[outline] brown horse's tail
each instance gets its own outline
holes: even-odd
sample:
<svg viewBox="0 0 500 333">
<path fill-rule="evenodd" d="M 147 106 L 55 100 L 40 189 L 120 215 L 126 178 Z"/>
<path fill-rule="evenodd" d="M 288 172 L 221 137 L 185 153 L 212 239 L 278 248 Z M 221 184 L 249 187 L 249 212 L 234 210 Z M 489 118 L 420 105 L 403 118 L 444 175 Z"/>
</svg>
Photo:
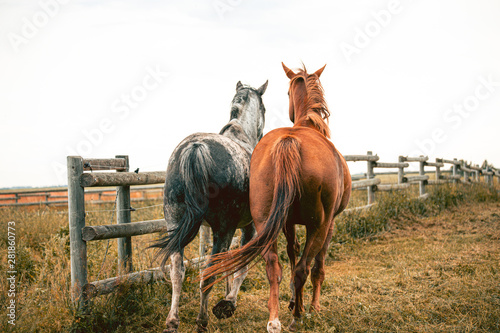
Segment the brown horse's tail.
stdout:
<svg viewBox="0 0 500 333">
<path fill-rule="evenodd" d="M 274 166 L 274 191 L 271 206 L 267 220 L 264 223 L 264 227 L 254 239 L 241 248 L 236 250 L 219 254 L 212 256 L 212 265 L 203 272 L 203 279 L 205 280 L 216 275 L 229 272 L 215 281 L 214 283 L 224 278 L 232 272 L 235 272 L 245 267 L 260 254 L 264 255 L 277 240 L 280 232 L 283 228 L 286 222 L 289 210 L 295 198 L 296 194 L 300 194 L 300 168 L 301 164 L 300 147 L 300 139 L 291 135 L 283 135 L 275 144 L 272 150 L 271 154 Z"/>
</svg>

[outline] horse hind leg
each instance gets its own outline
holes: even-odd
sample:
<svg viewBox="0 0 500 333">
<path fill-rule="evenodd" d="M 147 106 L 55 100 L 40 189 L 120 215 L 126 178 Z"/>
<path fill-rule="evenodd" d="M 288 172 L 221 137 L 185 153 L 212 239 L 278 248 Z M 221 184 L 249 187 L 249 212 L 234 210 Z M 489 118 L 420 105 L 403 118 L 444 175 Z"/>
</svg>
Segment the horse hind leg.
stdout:
<svg viewBox="0 0 500 333">
<path fill-rule="evenodd" d="M 300 255 L 300 245 L 297 237 L 295 231 L 295 226 L 292 224 L 287 225 L 285 230 L 285 234 L 287 241 L 287 253 L 290 260 L 290 265 L 291 273 L 290 284 L 291 296 L 288 308 L 289 308 L 290 312 L 294 310 L 296 297 L 295 295 L 294 274 L 296 263 L 296 257 Z"/>
<path fill-rule="evenodd" d="M 317 229 L 307 227 L 307 238 L 302 257 L 299 261 L 294 272 L 294 279 L 296 299 L 296 303 L 293 312 L 294 319 L 293 320 L 289 327 L 289 331 L 295 331 L 301 321 L 301 315 L 304 310 L 303 288 L 311 270 L 311 262 L 320 251 L 324 244 L 328 225 L 321 225 L 321 227 Z"/>
<path fill-rule="evenodd" d="M 232 285 L 229 290 L 225 298 L 220 301 L 213 307 L 212 311 L 215 316 L 219 319 L 223 319 L 231 317 L 234 313 L 236 309 L 237 301 L 237 296 L 241 286 L 248 273 L 248 265 L 242 269 L 234 273 L 234 279 Z M 242 236 L 240 245 L 243 246 L 247 243 L 254 237 L 255 233 L 255 228 L 253 223 L 249 224 L 249 225 L 242 229 Z"/>
<path fill-rule="evenodd" d="M 268 305 L 270 315 L 267 327 L 268 333 L 277 333 L 281 332 L 281 324 L 279 320 L 279 285 L 282 279 L 282 270 L 277 253 L 277 242 L 272 244 L 269 250 L 264 256 L 266 263 L 266 271 L 270 286 L 270 295 Z"/>
<path fill-rule="evenodd" d="M 207 287 L 211 284 L 216 280 L 216 276 L 206 280 L 202 279 L 200 283 L 200 311 L 196 320 L 198 327 L 198 332 L 206 332 L 207 330 L 209 316 L 208 315 L 208 305 L 209 295 L 213 287 L 213 286 Z M 222 232 L 218 231 L 213 231 L 213 244 L 212 255 L 227 251 L 229 249 L 232 237 L 233 237 L 235 230 L 233 229 L 231 230 Z M 207 268 L 213 265 L 213 261 L 209 260 Z"/>
<path fill-rule="evenodd" d="M 332 220 L 331 225 L 323 246 L 318 254 L 316 255 L 314 265 L 311 272 L 311 280 L 313 288 L 313 295 L 311 303 L 310 312 L 315 311 L 320 311 L 320 303 L 319 303 L 321 288 L 323 282 L 325 278 L 325 270 L 324 270 L 326 254 L 333 234 L 334 228 L 334 223 Z"/>
<path fill-rule="evenodd" d="M 185 275 L 185 267 L 183 261 L 183 250 L 175 253 L 170 256 L 171 261 L 171 265 L 170 274 L 172 285 L 172 298 L 171 307 L 170 311 L 166 320 L 166 328 L 162 333 L 176 333 L 178 329 L 179 323 L 179 303 L 182 287 L 183 282 Z"/>
</svg>

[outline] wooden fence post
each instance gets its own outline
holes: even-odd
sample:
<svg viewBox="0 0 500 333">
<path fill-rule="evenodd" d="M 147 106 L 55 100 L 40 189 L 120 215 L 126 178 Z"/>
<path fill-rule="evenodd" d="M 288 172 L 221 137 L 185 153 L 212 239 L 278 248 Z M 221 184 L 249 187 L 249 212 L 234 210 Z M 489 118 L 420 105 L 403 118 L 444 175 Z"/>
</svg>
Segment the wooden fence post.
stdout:
<svg viewBox="0 0 500 333">
<path fill-rule="evenodd" d="M 488 184 L 489 186 L 493 186 L 493 176 L 492 171 L 489 167 L 487 170 L 489 172 L 487 180 L 488 180 Z"/>
<path fill-rule="evenodd" d="M 130 188 L 129 184 L 124 186 L 117 186 L 116 208 L 117 214 L 117 224 L 131 223 L 131 217 Z M 132 271 L 132 243 L 130 235 L 129 237 L 117 238 L 118 246 L 118 264 L 119 274 L 125 274 Z M 126 160 L 126 166 L 124 170 L 117 170 L 117 172 L 129 172 L 129 163 L 128 156 L 124 155 L 117 155 L 116 158 L 122 158 Z"/>
<path fill-rule="evenodd" d="M 404 167 L 400 167 L 398 170 L 398 184 L 403 184 L 404 178 Z M 399 156 L 398 161 L 400 163 L 404 163 L 405 161 L 405 160 L 404 156 Z"/>
<path fill-rule="evenodd" d="M 368 205 L 374 203 L 375 199 L 374 191 L 373 190 L 373 186 L 368 186 L 367 189 L 367 197 Z M 367 161 L 367 179 L 371 179 L 374 178 L 374 174 L 373 170 L 374 162 L 372 161 Z M 371 156 L 372 154 L 373 156 L 372 151 L 368 151 L 367 154 L 367 155 Z"/>
<path fill-rule="evenodd" d="M 456 162 L 458 162 L 458 161 L 455 157 L 453 161 L 455 162 L 452 166 L 452 175 L 455 177 L 457 174 L 457 166 Z M 453 178 L 455 179 L 453 179 L 453 184 L 458 184 L 458 179 Z"/>
<path fill-rule="evenodd" d="M 469 183 L 469 172 L 463 169 L 467 169 L 466 162 L 462 160 L 461 163 L 461 168 L 464 174 L 464 183 Z"/>
<path fill-rule="evenodd" d="M 425 188 L 426 180 L 423 180 L 419 182 L 419 195 L 421 196 L 425 195 Z M 424 161 L 420 161 L 419 164 L 419 175 L 421 176 L 425 176 L 425 171 L 424 167 L 426 162 Z M 422 154 L 421 157 L 424 157 Z"/>
<path fill-rule="evenodd" d="M 85 208 L 84 189 L 80 183 L 80 177 L 83 173 L 83 165 L 82 158 L 78 156 L 67 156 L 68 185 L 69 226 L 70 238 L 71 274 L 71 288 L 72 300 L 81 309 L 85 307 L 86 297 L 82 293 L 82 289 L 87 283 L 87 248 L 86 243 L 82 238 L 82 230 L 85 226 Z"/>
<path fill-rule="evenodd" d="M 440 185 L 439 184 L 441 177 L 441 173 L 440 166 L 436 166 L 435 176 L 436 178 L 436 184 Z M 442 163 L 442 159 L 436 158 L 436 164 Z"/>
</svg>

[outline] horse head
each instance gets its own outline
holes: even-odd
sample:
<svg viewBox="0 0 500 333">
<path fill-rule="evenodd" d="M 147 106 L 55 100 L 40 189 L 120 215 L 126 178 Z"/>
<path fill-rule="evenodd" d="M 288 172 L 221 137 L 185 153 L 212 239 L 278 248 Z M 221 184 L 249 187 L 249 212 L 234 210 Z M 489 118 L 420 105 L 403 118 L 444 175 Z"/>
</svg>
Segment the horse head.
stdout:
<svg viewBox="0 0 500 333">
<path fill-rule="evenodd" d="M 296 73 L 287 67 L 282 63 L 283 68 L 287 76 L 290 80 L 288 95 L 289 95 L 289 115 L 290 119 L 294 124 L 298 124 L 304 126 L 312 125 L 327 137 L 329 137 L 329 129 L 326 122 L 330 114 L 324 96 L 324 92 L 319 79 L 326 65 L 321 68 L 312 74 L 308 74 L 305 68 L 299 69 Z"/>
<path fill-rule="evenodd" d="M 228 127 L 235 123 L 239 124 L 250 141 L 253 148 L 262 137 L 265 121 L 265 108 L 262 100 L 262 96 L 267 89 L 268 81 L 265 82 L 262 86 L 257 89 L 244 85 L 239 81 L 236 86 L 236 93 L 231 103 L 230 121 L 221 132 L 222 135 Z"/>
</svg>

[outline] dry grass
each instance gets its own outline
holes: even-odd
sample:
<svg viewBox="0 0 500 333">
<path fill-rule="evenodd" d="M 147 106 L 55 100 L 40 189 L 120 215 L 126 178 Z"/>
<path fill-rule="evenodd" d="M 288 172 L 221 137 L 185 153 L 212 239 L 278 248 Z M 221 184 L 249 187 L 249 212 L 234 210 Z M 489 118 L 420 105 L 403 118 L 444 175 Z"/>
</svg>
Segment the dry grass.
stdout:
<svg viewBox="0 0 500 333">
<path fill-rule="evenodd" d="M 344 215 L 337 222 L 337 233 L 329 252 L 327 276 L 322 289 L 322 311 L 305 316 L 301 332 L 500 332 L 500 201 L 497 192 L 478 187 L 460 187 L 437 187 L 427 201 L 413 200 L 411 192 L 378 195 L 379 204 L 368 212 Z M 6 231 L 7 221 L 16 221 L 17 236 L 18 306 L 16 332 L 161 332 L 170 304 L 170 284 L 162 282 L 126 290 L 94 299 L 91 313 L 80 314 L 72 307 L 69 297 L 69 241 L 66 210 L 52 208 L 0 209 L 0 227 Z M 268 286 L 263 265 L 260 261 L 250 273 L 239 296 L 239 307 L 232 319 L 218 320 L 211 316 L 210 332 L 249 332 L 264 331 L 267 321 Z M 88 244 L 89 280 L 101 279 L 116 275 L 116 241 L 98 241 Z M 199 303 L 197 270 L 191 269 L 187 275 L 181 303 L 181 332 L 194 332 Z M 138 270 L 151 267 L 152 250 L 143 250 L 155 236 L 149 235 L 134 238 L 134 268 Z M 285 278 L 281 286 L 281 321 L 285 326 L 292 321 L 287 308 L 289 295 L 288 284 L 290 273 L 283 242 L 280 238 L 281 258 Z M 154 219 L 162 217 L 161 206 L 133 212 L 132 220 Z M 88 213 L 87 224 L 108 224 L 112 219 L 112 212 Z M 223 297 L 224 289 L 219 285 L 213 290 L 210 305 Z M 6 280 L 0 281 L 0 302 L 7 305 Z M 195 240 L 187 251 L 187 257 L 197 257 L 197 244 Z M 0 256 L 7 258 L 7 246 L 3 235 L 0 247 Z M 5 332 L 12 330 L 3 314 L 0 329 Z M 104 206 L 90 206 L 88 210 L 113 209 L 112 205 Z M 353 198 L 361 201 L 366 193 L 357 191 Z M 310 300 L 311 284 L 306 284 L 306 301 Z M 1 269 L 7 271 L 6 260 L 1 260 Z M 159 204 L 155 201 L 141 204 L 145 206 Z M 106 248 L 108 253 L 101 269 Z"/>
</svg>

